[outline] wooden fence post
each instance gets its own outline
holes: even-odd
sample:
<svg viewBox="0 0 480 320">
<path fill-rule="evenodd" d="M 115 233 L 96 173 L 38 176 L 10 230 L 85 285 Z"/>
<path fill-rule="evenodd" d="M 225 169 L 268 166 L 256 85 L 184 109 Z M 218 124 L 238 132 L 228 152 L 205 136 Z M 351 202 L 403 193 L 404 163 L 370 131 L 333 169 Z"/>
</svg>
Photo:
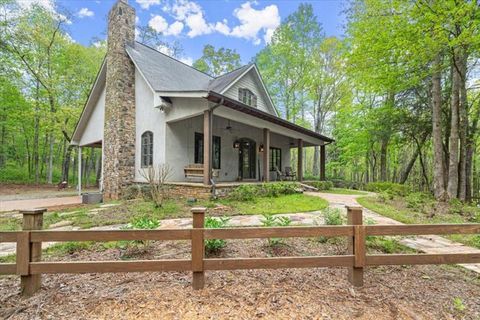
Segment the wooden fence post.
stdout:
<svg viewBox="0 0 480 320">
<path fill-rule="evenodd" d="M 364 271 L 366 250 L 365 243 L 365 228 L 363 225 L 363 220 L 362 207 L 354 206 L 347 206 L 347 223 L 354 226 L 354 236 L 349 238 L 348 249 L 348 253 L 355 255 L 354 266 L 348 269 L 348 279 L 350 283 L 354 286 L 359 287 L 363 286 L 363 275 Z"/>
<path fill-rule="evenodd" d="M 206 208 L 199 207 L 197 208 L 192 208 L 191 211 L 193 215 L 192 243 L 192 263 L 193 277 L 192 286 L 194 290 L 203 289 L 204 287 L 204 255 L 205 251 L 204 236 L 204 229 L 205 214 Z"/>
<path fill-rule="evenodd" d="M 48 209 L 40 208 L 36 209 L 19 211 L 23 216 L 23 231 L 17 242 L 17 272 L 21 277 L 21 292 L 23 296 L 31 296 L 41 288 L 41 274 L 34 275 L 30 274 L 29 266 L 30 262 L 37 262 L 41 260 L 42 246 L 42 242 L 30 243 L 30 230 L 41 230 L 43 226 L 43 215 Z"/>
</svg>

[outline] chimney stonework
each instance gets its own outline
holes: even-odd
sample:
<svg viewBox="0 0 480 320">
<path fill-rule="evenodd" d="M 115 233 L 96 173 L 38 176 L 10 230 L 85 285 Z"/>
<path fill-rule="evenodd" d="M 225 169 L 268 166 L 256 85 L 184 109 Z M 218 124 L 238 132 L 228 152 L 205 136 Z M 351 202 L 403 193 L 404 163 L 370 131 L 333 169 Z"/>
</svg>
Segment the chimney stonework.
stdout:
<svg viewBox="0 0 480 320">
<path fill-rule="evenodd" d="M 126 44 L 133 44 L 135 39 L 135 10 L 129 5 L 127 0 L 118 0 L 111 10 L 108 19 L 108 29 L 107 52 L 105 118 L 103 149 L 104 155 L 103 169 L 104 175 L 104 198 L 109 199 L 119 199 L 127 186 L 133 183 L 135 174 L 135 142 L 136 138 L 135 125 L 135 68 L 126 51 Z"/>
</svg>

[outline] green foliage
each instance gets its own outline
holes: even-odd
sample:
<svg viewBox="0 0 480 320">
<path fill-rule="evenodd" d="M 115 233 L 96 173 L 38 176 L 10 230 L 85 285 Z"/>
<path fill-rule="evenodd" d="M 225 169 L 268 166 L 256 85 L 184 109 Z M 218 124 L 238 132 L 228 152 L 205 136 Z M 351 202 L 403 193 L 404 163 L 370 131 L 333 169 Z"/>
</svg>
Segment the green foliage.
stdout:
<svg viewBox="0 0 480 320">
<path fill-rule="evenodd" d="M 122 228 L 124 230 L 133 230 L 137 229 L 148 230 L 153 230 L 157 229 L 160 225 L 161 224 L 159 220 L 150 216 L 146 215 L 142 216 L 136 216 L 132 218 L 131 222 Z M 131 242 L 135 244 L 139 244 L 143 245 L 143 249 L 146 250 L 149 246 L 151 241 L 147 240 L 136 240 Z"/>
<path fill-rule="evenodd" d="M 277 197 L 281 195 L 287 195 L 291 194 L 298 193 L 299 187 L 297 183 L 289 182 L 279 182 L 277 183 L 265 183 L 261 185 L 248 184 L 244 184 L 237 187 L 228 195 L 228 198 L 232 200 L 243 201 L 252 201 L 257 198 L 262 197 Z"/>
<path fill-rule="evenodd" d="M 366 184 L 365 188 L 367 191 L 376 192 L 387 192 L 393 195 L 398 196 L 405 196 L 411 191 L 410 187 L 406 185 L 388 182 L 371 182 L 367 184 Z"/>
<path fill-rule="evenodd" d="M 433 197 L 429 194 L 421 192 L 412 192 L 414 193 L 410 193 L 405 197 L 405 201 L 406 203 L 408 208 L 417 209 L 417 210 L 422 209 L 425 205 L 430 204 L 434 201 Z"/>
<path fill-rule="evenodd" d="M 321 211 L 325 221 L 326 226 L 327 225 L 342 225 L 343 223 L 343 218 L 340 210 L 341 209 L 328 207 Z"/>
<path fill-rule="evenodd" d="M 267 227 L 285 227 L 291 225 L 292 220 L 288 217 L 282 216 L 276 216 L 269 214 L 262 214 L 263 218 L 261 220 L 262 226 Z M 284 243 L 282 238 L 269 238 L 268 241 L 268 245 L 271 246 L 275 246 Z"/>
<path fill-rule="evenodd" d="M 453 301 L 453 306 L 455 310 L 461 313 L 465 311 L 466 307 L 463 301 L 460 297 L 455 297 Z"/>
<path fill-rule="evenodd" d="M 406 251 L 410 251 L 408 248 L 402 245 L 395 239 L 390 237 L 376 236 L 368 236 L 366 240 L 367 247 L 372 248 L 370 249 L 378 250 L 384 253 L 402 253 Z"/>
<path fill-rule="evenodd" d="M 205 221 L 205 228 L 213 229 L 224 228 L 225 228 L 228 224 L 231 218 L 223 216 L 225 217 L 218 217 L 220 218 L 212 217 L 207 217 Z M 226 241 L 222 239 L 210 239 L 205 241 L 205 248 L 208 253 L 212 253 L 217 252 L 226 246 Z"/>
<path fill-rule="evenodd" d="M 233 71 L 241 66 L 241 60 L 240 55 L 235 51 L 237 50 L 227 49 L 222 47 L 217 50 L 216 51 L 214 46 L 208 44 L 203 47 L 202 57 L 201 57 L 193 63 L 193 67 L 214 77 L 217 77 L 223 74 Z"/>
</svg>

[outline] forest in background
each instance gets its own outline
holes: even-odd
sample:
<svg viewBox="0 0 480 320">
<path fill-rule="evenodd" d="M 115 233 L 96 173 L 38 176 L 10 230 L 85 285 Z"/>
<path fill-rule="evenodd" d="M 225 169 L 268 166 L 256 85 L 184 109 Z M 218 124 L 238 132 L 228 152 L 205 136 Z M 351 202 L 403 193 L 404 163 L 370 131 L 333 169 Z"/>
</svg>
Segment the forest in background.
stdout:
<svg viewBox="0 0 480 320">
<path fill-rule="evenodd" d="M 270 43 L 253 58 L 282 117 L 335 139 L 335 143 L 327 147 L 327 178 L 353 183 L 364 183 L 382 181 L 407 184 L 415 190 L 430 192 L 439 200 L 457 199 L 466 200 L 479 196 L 480 183 L 479 134 L 480 102 L 480 34 L 480 10 L 475 1 L 399 1 L 364 0 L 348 2 L 346 10 L 345 38 L 326 37 L 309 4 L 300 4 L 295 12 L 286 18 L 275 32 Z M 69 141 L 105 53 L 105 42 L 95 41 L 88 47 L 72 41 L 65 30 L 69 13 L 53 14 L 37 6 L 25 12 L 11 0 L 0 0 L 0 167 L 0 182 L 56 183 L 66 180 L 71 184 L 75 182 L 76 150 L 69 146 Z M 241 56 L 234 50 L 206 45 L 201 58 L 194 62 L 194 67 L 214 75 L 230 71 L 241 65 Z M 180 43 L 167 43 L 162 36 L 147 26 L 139 26 L 138 40 L 180 59 L 183 53 Z M 94 183 L 99 172 L 100 154 L 94 150 L 84 150 L 84 165 L 87 183 Z M 307 148 L 305 156 L 305 176 L 313 178 L 319 176 L 319 149 Z"/>
</svg>

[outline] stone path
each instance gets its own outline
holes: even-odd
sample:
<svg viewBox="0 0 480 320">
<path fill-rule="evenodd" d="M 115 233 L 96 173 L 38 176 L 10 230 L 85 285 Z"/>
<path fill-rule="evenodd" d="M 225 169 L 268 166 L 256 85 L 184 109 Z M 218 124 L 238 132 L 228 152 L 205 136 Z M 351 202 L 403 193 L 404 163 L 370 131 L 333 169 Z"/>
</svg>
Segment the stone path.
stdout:
<svg viewBox="0 0 480 320">
<path fill-rule="evenodd" d="M 62 196 L 64 197 L 44 198 L 31 199 L 11 200 L 0 200 L 0 212 L 7 212 L 35 208 L 39 208 L 68 205 L 81 204 L 82 201 L 80 196 Z"/>
<path fill-rule="evenodd" d="M 419 236 L 401 239 L 399 242 L 406 246 L 419 251 L 430 254 L 455 253 L 480 253 L 480 249 L 473 248 L 447 239 L 436 235 L 425 235 L 423 236 Z M 329 202 L 331 207 L 339 208 L 345 211 L 345 205 L 361 206 L 355 199 L 362 195 L 342 195 L 322 193 L 305 193 L 309 195 L 322 197 Z M 402 223 L 390 218 L 378 214 L 368 209 L 363 207 L 364 217 L 373 220 L 377 224 L 387 225 L 402 224 Z M 480 274 L 480 264 L 462 264 L 461 266 Z"/>
</svg>

